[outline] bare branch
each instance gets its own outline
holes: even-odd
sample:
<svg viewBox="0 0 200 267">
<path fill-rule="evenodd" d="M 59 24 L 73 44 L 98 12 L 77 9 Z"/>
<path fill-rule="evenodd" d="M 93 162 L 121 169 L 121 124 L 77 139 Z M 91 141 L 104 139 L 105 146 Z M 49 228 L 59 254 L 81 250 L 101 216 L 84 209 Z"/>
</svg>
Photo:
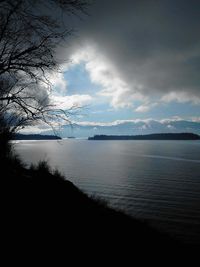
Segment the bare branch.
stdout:
<svg viewBox="0 0 200 267">
<path fill-rule="evenodd" d="M 74 33 L 71 28 L 64 28 L 63 20 L 54 18 L 51 15 L 52 10 L 56 8 L 68 15 L 78 15 L 86 11 L 88 1 L 82 0 L 53 0 L 47 1 L 37 0 L 33 1 L 29 0 L 2 0 L 0 3 L 0 115 L 6 119 L 13 131 L 20 127 L 39 121 L 43 121 L 49 125 L 53 125 L 54 120 L 58 121 L 63 120 L 70 124 L 70 116 L 77 107 L 73 107 L 67 111 L 58 109 L 49 102 L 49 93 L 52 87 L 51 83 L 48 78 L 49 71 L 59 71 L 59 63 L 55 58 L 55 50 L 58 44 Z"/>
</svg>

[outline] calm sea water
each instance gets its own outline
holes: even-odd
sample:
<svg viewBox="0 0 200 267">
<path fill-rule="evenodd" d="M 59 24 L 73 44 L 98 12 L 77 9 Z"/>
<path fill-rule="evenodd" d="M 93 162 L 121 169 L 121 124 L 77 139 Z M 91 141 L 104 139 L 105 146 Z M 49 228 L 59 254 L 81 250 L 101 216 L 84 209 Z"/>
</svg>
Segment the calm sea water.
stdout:
<svg viewBox="0 0 200 267">
<path fill-rule="evenodd" d="M 22 141 L 14 144 L 15 149 L 27 164 L 38 162 L 40 160 L 47 160 L 51 166 L 55 167 L 61 171 L 67 178 L 80 188 L 89 194 L 97 196 L 107 200 L 110 205 L 140 219 L 148 219 L 151 224 L 179 238 L 194 241 L 200 238 L 200 141 L 98 141 L 76 140 L 48 141 Z"/>
</svg>

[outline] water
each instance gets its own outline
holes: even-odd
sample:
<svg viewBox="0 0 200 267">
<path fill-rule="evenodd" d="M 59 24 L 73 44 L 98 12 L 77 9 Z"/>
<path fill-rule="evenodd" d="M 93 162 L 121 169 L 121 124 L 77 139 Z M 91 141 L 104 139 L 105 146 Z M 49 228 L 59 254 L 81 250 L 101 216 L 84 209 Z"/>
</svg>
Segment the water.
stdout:
<svg viewBox="0 0 200 267">
<path fill-rule="evenodd" d="M 48 141 L 23 141 L 15 144 L 15 148 L 17 152 L 27 164 L 38 162 L 40 160 L 47 160 L 50 165 L 58 169 L 72 182 L 90 195 L 95 195 L 107 200 L 110 205 L 115 208 L 120 209 L 137 218 L 146 219 L 154 226 L 175 236 L 181 239 L 194 242 L 200 237 L 200 141 L 96 141 L 76 140 Z"/>
</svg>

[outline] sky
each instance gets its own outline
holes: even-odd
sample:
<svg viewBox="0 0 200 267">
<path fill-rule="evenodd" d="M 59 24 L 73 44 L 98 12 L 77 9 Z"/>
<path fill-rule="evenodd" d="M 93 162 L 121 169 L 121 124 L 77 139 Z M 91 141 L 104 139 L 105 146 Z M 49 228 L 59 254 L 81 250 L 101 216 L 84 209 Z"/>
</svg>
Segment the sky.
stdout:
<svg viewBox="0 0 200 267">
<path fill-rule="evenodd" d="M 72 120 L 77 123 L 94 124 L 122 122 L 129 120 L 149 120 L 162 121 L 163 119 L 196 121 L 200 122 L 200 36 L 199 32 L 200 26 L 200 1 L 168 0 L 94 0 L 87 11 L 89 15 L 84 15 L 81 19 L 65 18 L 67 23 L 77 30 L 66 44 L 58 47 L 56 56 L 61 62 L 61 73 L 50 75 L 54 90 L 50 100 L 59 107 L 67 110 L 70 106 L 75 105 L 81 107 L 80 111 Z"/>
</svg>

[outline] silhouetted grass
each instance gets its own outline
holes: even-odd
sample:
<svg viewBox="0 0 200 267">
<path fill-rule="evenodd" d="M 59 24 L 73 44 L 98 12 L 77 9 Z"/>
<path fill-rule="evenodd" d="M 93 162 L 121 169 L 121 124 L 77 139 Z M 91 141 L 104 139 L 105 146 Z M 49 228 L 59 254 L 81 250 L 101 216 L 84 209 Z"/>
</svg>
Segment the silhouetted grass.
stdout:
<svg viewBox="0 0 200 267">
<path fill-rule="evenodd" d="M 108 207 L 107 203 L 95 196 L 89 197 L 70 182 L 56 170 L 52 170 L 46 161 L 42 161 L 37 165 L 31 165 L 29 169 L 23 164 L 19 158 L 12 153 L 12 149 L 9 146 L 10 150 L 6 155 L 1 163 L 1 183 L 5 196 L 5 215 L 6 225 L 9 229 L 8 236 L 24 240 L 28 243 L 31 240 L 43 242 L 47 245 L 52 243 L 56 244 L 62 242 L 74 242 L 75 239 L 78 246 L 85 246 L 85 242 L 89 242 L 90 246 L 99 246 L 103 243 L 104 248 L 112 247 L 117 250 L 126 248 L 131 243 L 132 249 L 144 249 L 165 247 L 170 249 L 182 245 L 173 239 L 153 229 L 146 223 L 134 219 L 120 212 Z"/>
</svg>

